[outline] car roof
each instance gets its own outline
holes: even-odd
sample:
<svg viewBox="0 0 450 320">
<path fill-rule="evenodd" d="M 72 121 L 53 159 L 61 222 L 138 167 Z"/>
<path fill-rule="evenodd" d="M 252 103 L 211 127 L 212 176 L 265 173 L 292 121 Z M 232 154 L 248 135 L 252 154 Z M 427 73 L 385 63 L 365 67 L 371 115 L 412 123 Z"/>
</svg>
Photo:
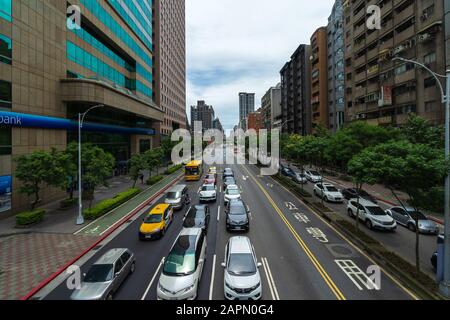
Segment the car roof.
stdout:
<svg viewBox="0 0 450 320">
<path fill-rule="evenodd" d="M 334 185 L 333 184 L 324 182 L 324 183 L 321 184 L 324 186 L 330 186 L 334 187 Z"/>
<path fill-rule="evenodd" d="M 203 232 L 202 229 L 198 228 L 183 228 L 180 233 L 178 237 L 183 236 L 197 236 L 201 234 Z"/>
<path fill-rule="evenodd" d="M 95 262 L 94 264 L 112 264 L 128 249 L 120 248 L 114 248 L 116 249 L 111 249 L 108 251 Z"/>
<path fill-rule="evenodd" d="M 178 184 L 180 185 L 176 185 L 171 188 L 168 192 L 181 192 L 188 186 L 186 185 Z"/>
<path fill-rule="evenodd" d="M 370 207 L 377 206 L 378 208 L 378 205 L 368 200 L 361 198 L 360 197 L 359 203 L 363 206 L 372 206 Z M 356 197 L 355 199 L 352 199 L 350 200 L 356 202 L 357 201 Z"/>
<path fill-rule="evenodd" d="M 240 236 L 236 236 L 238 237 L 234 237 L 230 238 L 229 243 L 229 252 L 232 253 L 250 253 L 252 252 L 250 240 L 248 237 Z"/>
<path fill-rule="evenodd" d="M 238 186 L 234 184 L 229 184 L 231 185 L 228 185 L 227 189 L 239 189 L 239 187 Z"/>
<path fill-rule="evenodd" d="M 166 209 L 171 205 L 169 204 L 158 204 L 158 205 L 151 209 L 150 213 L 149 213 L 150 215 L 157 214 L 163 214 Z"/>
</svg>

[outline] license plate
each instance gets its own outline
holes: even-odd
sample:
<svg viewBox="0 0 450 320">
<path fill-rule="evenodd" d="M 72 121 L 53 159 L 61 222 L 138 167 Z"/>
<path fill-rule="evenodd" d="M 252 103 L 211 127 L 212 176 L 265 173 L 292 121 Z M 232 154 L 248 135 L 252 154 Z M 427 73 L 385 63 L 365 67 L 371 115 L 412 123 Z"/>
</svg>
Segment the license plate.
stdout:
<svg viewBox="0 0 450 320">
<path fill-rule="evenodd" d="M 146 239 L 151 239 L 152 237 L 152 235 L 146 235 Z"/>
</svg>

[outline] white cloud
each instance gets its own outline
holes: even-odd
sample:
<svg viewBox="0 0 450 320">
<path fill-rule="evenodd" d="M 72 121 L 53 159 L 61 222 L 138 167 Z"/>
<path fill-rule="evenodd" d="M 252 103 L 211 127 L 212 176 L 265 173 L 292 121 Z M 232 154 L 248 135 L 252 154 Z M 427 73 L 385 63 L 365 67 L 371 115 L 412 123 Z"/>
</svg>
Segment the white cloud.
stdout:
<svg viewBox="0 0 450 320">
<path fill-rule="evenodd" d="M 214 106 L 216 112 L 226 129 L 232 128 L 238 122 L 238 93 L 243 91 L 256 93 L 256 107 L 260 106 L 260 99 L 269 87 L 279 82 L 279 71 L 300 43 L 309 43 L 310 36 L 318 27 L 326 25 L 334 0 L 307 1 L 302 0 L 186 0 L 187 37 L 187 67 L 188 71 L 187 96 L 187 105 L 195 105 L 197 100 L 203 100 Z"/>
</svg>

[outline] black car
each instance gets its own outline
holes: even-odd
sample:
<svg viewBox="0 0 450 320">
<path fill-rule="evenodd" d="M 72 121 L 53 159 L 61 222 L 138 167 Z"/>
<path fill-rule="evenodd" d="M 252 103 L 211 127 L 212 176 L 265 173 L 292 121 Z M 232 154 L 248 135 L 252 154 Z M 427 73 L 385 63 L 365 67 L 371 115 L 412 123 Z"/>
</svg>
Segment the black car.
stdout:
<svg viewBox="0 0 450 320">
<path fill-rule="evenodd" d="M 225 168 L 223 174 L 223 179 L 225 179 L 227 177 L 234 177 L 234 173 L 231 168 Z"/>
<path fill-rule="evenodd" d="M 186 214 L 184 218 L 183 227 L 186 228 L 201 228 L 206 234 L 209 225 L 210 217 L 210 208 L 206 205 L 197 205 L 190 208 L 190 209 Z"/>
<path fill-rule="evenodd" d="M 226 217 L 226 225 L 227 231 L 249 231 L 250 224 L 249 213 L 248 208 L 242 200 L 231 200 L 225 209 Z"/>
<path fill-rule="evenodd" d="M 295 172 L 290 168 L 285 166 L 281 166 L 280 168 L 281 174 L 288 177 L 293 178 L 296 176 Z"/>
<path fill-rule="evenodd" d="M 223 184 L 223 189 L 226 190 L 226 188 L 230 185 L 236 185 L 236 179 L 235 181 L 234 177 L 230 176 L 225 178 L 224 177 Z"/>
<path fill-rule="evenodd" d="M 354 188 L 347 188 L 349 189 L 344 189 L 340 192 L 343 194 L 344 198 L 348 200 L 357 198 L 357 190 Z M 365 190 L 361 190 L 359 193 L 359 196 L 364 199 L 372 202 L 376 204 L 378 201 L 375 197 L 371 195 L 367 192 Z"/>
</svg>

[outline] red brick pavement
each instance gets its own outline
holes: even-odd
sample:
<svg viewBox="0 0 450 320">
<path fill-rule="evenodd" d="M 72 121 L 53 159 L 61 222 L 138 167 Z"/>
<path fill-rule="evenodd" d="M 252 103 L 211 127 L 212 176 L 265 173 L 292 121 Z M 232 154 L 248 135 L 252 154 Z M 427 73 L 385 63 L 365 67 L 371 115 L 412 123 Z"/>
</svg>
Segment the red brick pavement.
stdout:
<svg viewBox="0 0 450 320">
<path fill-rule="evenodd" d="M 73 257 L 82 253 L 84 249 L 95 241 L 96 237 L 83 235 L 63 234 L 34 233 L 32 234 L 22 234 L 0 239 L 0 300 L 8 300 L 19 299 L 35 287 L 41 282 L 69 262 Z"/>
</svg>

